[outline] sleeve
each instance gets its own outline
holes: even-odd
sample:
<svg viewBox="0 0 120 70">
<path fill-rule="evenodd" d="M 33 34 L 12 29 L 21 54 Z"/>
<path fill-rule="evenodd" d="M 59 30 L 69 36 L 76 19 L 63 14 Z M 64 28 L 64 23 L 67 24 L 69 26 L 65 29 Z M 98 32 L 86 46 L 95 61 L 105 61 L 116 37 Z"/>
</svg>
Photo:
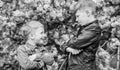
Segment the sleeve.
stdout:
<svg viewBox="0 0 120 70">
<path fill-rule="evenodd" d="M 70 42 L 65 48 L 64 46 L 64 50 L 68 47 L 70 47 L 76 49 L 81 49 L 87 47 L 97 41 L 98 41 L 99 37 L 100 39 L 101 33 L 101 29 L 98 25 L 94 24 L 92 25 L 91 25 L 87 27 L 82 30 L 80 35 L 78 36 L 77 40 L 72 42 L 73 43 Z"/>
<path fill-rule="evenodd" d="M 66 48 L 69 47 L 65 44 L 61 46 L 60 45 L 60 50 L 65 53 L 66 53 Z"/>
<path fill-rule="evenodd" d="M 86 47 L 91 44 L 95 41 L 96 41 L 96 37 L 97 39 L 96 34 L 94 31 L 88 30 L 84 30 L 86 31 L 82 31 L 82 32 L 77 39 L 78 40 L 73 40 L 71 39 L 68 44 L 66 44 L 62 46 L 61 45 L 61 50 L 64 52 L 66 52 L 66 48 L 70 47 L 76 49 L 80 49 Z"/>
<path fill-rule="evenodd" d="M 39 67 L 38 66 L 38 62 L 33 61 L 29 60 L 28 54 L 26 53 L 24 48 L 23 47 L 19 47 L 17 51 L 17 59 L 19 63 L 21 66 L 22 67 L 25 69 L 31 69 Z"/>
<path fill-rule="evenodd" d="M 68 45 L 68 46 L 73 48 L 78 49 L 84 48 L 88 46 L 94 42 L 97 41 L 97 36 L 96 38 L 97 34 L 93 31 L 89 31 L 87 30 L 88 31 L 84 31 L 79 35 L 78 40 Z"/>
</svg>

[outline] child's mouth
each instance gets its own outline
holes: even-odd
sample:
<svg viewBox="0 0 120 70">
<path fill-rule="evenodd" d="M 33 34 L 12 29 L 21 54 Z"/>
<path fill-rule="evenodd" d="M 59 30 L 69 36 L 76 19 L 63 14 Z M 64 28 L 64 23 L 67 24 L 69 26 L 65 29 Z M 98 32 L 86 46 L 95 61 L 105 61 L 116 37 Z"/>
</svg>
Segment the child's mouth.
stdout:
<svg viewBox="0 0 120 70">
<path fill-rule="evenodd" d="M 48 39 L 46 38 L 44 39 L 42 39 L 45 46 L 48 42 Z"/>
</svg>

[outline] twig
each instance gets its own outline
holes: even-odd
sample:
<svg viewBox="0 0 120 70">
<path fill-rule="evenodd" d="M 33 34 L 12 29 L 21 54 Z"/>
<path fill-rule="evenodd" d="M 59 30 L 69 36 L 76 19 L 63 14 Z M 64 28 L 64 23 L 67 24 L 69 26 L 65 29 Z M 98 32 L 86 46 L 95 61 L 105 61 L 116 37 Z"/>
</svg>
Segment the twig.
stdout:
<svg viewBox="0 0 120 70">
<path fill-rule="evenodd" d="M 66 58 L 60 67 L 59 70 L 63 70 L 62 69 L 67 60 L 67 58 Z"/>
<path fill-rule="evenodd" d="M 120 60 L 120 55 L 119 57 L 120 53 L 119 54 L 120 50 L 120 46 L 118 46 L 117 58 L 117 70 L 119 70 Z"/>
</svg>

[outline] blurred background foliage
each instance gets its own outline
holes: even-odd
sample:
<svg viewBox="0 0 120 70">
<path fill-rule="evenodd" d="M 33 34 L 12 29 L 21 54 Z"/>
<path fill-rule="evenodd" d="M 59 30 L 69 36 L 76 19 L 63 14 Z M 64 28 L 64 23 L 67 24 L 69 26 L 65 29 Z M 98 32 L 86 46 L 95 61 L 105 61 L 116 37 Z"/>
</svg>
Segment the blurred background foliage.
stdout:
<svg viewBox="0 0 120 70">
<path fill-rule="evenodd" d="M 84 8 L 84 6 L 90 6 L 93 8 L 95 8 L 95 11 L 93 13 L 94 16 L 98 19 L 101 24 L 112 23 L 119 23 L 120 21 L 120 0 L 0 0 L 0 70 L 18 70 L 19 68 L 19 63 L 15 60 L 16 50 L 17 49 L 19 45 L 25 44 L 25 41 L 26 43 L 28 33 L 25 32 L 20 30 L 23 25 L 27 22 L 33 20 L 39 21 L 43 24 L 45 25 L 45 29 L 49 34 L 48 36 L 50 40 L 50 42 L 52 42 L 51 40 L 55 40 L 55 43 L 59 44 L 56 46 L 60 46 L 62 45 L 70 39 L 74 37 L 79 29 L 79 25 L 81 25 L 77 23 L 75 13 L 74 13 L 78 7 L 81 9 L 82 8 Z M 116 70 L 117 68 L 117 50 L 118 50 L 117 46 L 119 42 L 119 39 L 115 38 L 112 37 L 105 46 L 101 47 L 100 46 L 96 55 L 96 62 L 100 69 L 101 70 Z M 113 36 L 115 36 L 119 37 L 119 27 L 115 27 L 111 32 Z M 79 7 L 79 4 L 83 4 L 81 8 L 81 6 Z"/>
</svg>

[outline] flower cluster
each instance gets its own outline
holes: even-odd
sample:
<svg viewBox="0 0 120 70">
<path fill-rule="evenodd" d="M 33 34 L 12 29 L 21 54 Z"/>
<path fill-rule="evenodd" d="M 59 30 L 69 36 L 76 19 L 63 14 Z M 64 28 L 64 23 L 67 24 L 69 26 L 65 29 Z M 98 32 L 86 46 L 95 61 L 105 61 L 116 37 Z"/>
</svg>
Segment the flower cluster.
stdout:
<svg viewBox="0 0 120 70">
<path fill-rule="evenodd" d="M 54 40 L 57 45 L 61 46 L 68 42 L 70 40 L 72 42 L 76 40 L 76 35 L 79 33 L 76 33 L 80 30 L 80 26 L 92 21 L 97 20 L 98 20 L 101 25 L 103 25 L 109 23 L 114 27 L 112 31 L 111 31 L 113 40 L 112 38 L 110 41 L 110 45 L 112 45 L 106 48 L 108 48 L 107 51 L 102 48 L 99 48 L 97 56 L 98 62 L 98 66 L 100 67 L 104 67 L 102 66 L 102 62 L 108 63 L 110 61 L 109 60 L 108 56 L 111 57 L 110 51 L 116 51 L 116 43 L 118 46 L 118 40 L 115 39 L 115 43 L 113 43 L 114 39 L 113 37 L 117 37 L 119 40 L 119 26 L 116 25 L 120 25 L 119 23 L 120 17 L 119 12 L 120 14 L 120 5 L 119 7 L 120 1 L 118 0 L 88 0 L 90 1 L 84 0 L 0 0 L 0 68 L 3 67 L 3 69 L 7 70 L 8 67 L 11 70 L 18 70 L 16 69 L 18 65 L 16 61 L 14 61 L 14 53 L 18 46 L 23 44 L 26 42 L 28 33 L 25 32 L 20 30 L 23 25 L 32 20 L 38 21 L 45 25 L 45 29 L 49 34 L 49 39 Z M 107 68 L 109 68 L 112 69 L 109 66 L 109 64 L 106 64 Z M 58 55 L 58 57 L 60 57 L 61 58 L 63 56 Z M 99 58 L 103 58 L 103 62 L 101 59 Z M 107 58 L 108 60 L 104 60 Z M 14 68 L 10 68 L 10 66 L 12 67 Z M 99 64 L 100 61 L 101 64 Z M 105 69 L 107 69 L 106 68 L 102 68 Z"/>
</svg>

